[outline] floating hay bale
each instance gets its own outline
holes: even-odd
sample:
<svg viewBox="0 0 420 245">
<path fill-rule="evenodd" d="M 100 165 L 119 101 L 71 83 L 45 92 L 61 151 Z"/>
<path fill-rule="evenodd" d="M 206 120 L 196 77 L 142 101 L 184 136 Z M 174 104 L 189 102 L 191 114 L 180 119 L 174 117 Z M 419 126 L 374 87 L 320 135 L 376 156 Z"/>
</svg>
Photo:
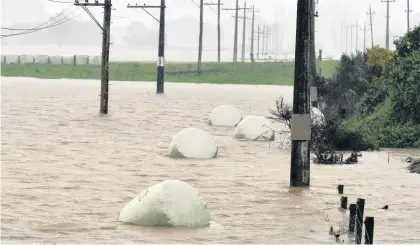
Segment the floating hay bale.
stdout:
<svg viewBox="0 0 420 245">
<path fill-rule="evenodd" d="M 182 158 L 205 159 L 211 159 L 216 157 L 218 152 L 218 148 L 214 141 L 213 137 L 209 133 L 197 128 L 187 128 L 180 131 L 173 139 L 168 149 L 167 155 L 172 158 Z"/>
<path fill-rule="evenodd" d="M 207 208 L 207 204 L 199 194 L 197 190 L 190 185 L 180 180 L 167 180 L 150 187 L 142 192 L 128 203 L 123 209 L 120 214 L 119 220 L 123 222 L 139 225 L 156 226 L 186 226 L 191 227 L 208 226 L 210 221 L 210 215 Z"/>
<path fill-rule="evenodd" d="M 259 140 L 268 141 L 273 140 L 274 133 L 272 129 L 271 124 L 265 117 L 259 116 L 247 116 L 238 124 L 235 130 L 234 134 L 234 138 L 238 139 L 247 140 Z"/>
<path fill-rule="evenodd" d="M 222 126 L 237 126 L 242 119 L 241 113 L 239 110 L 232 106 L 228 105 L 222 105 L 217 107 L 211 112 L 211 113 L 209 117 L 208 122 L 209 125 Z"/>
</svg>

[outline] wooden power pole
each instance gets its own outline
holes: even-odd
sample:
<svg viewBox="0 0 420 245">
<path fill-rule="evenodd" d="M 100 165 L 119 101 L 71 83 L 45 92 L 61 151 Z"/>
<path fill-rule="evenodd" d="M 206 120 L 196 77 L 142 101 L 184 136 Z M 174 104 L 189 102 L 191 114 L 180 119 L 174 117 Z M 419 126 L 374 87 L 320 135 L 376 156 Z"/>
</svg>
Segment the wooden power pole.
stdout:
<svg viewBox="0 0 420 245">
<path fill-rule="evenodd" d="M 364 25 L 363 29 L 360 30 L 362 30 L 364 34 L 363 35 L 363 51 L 366 51 L 366 34 L 368 30 L 366 26 L 366 23 L 364 23 Z"/>
<path fill-rule="evenodd" d="M 236 2 L 236 7 L 234 8 L 223 8 L 223 10 L 235 10 L 235 17 L 234 15 L 235 21 L 234 41 L 233 58 L 233 62 L 237 62 L 237 58 L 238 38 L 238 19 L 243 18 L 244 20 L 243 36 L 242 45 L 242 53 L 243 51 L 242 59 L 243 61 L 244 55 L 244 50 L 245 40 L 244 40 L 246 24 L 246 14 L 243 15 L 245 16 L 239 17 L 238 12 L 240 10 L 244 10 L 244 13 L 246 13 L 245 11 L 248 9 L 252 9 L 250 8 L 246 8 L 246 3 L 245 1 L 245 5 L 243 8 L 239 7 L 239 3 L 238 0 Z"/>
<path fill-rule="evenodd" d="M 74 5 L 77 6 L 81 6 L 88 14 L 94 21 L 99 27 L 102 31 L 102 46 L 101 69 L 101 82 L 100 105 L 100 114 L 108 114 L 108 106 L 109 84 L 109 60 L 110 38 L 111 12 L 112 5 L 111 0 L 104 0 L 103 4 L 96 1 L 90 4 L 88 0 L 83 3 L 78 0 L 75 0 Z M 93 15 L 88 8 L 89 6 L 104 7 L 104 12 L 103 25 L 102 27 Z"/>
<path fill-rule="evenodd" d="M 310 151 L 311 129 L 310 106 L 310 58 L 311 16 L 311 6 L 309 0 L 297 0 L 297 17 L 295 55 L 294 87 L 293 108 L 291 138 L 292 140 L 291 159 L 290 186 L 295 187 L 306 187 L 310 185 Z"/>
<path fill-rule="evenodd" d="M 260 36 L 264 34 L 262 33 L 264 32 L 260 31 L 260 25 L 258 25 L 257 34 L 257 59 L 259 59 L 260 55 Z"/>
<path fill-rule="evenodd" d="M 319 2 L 316 0 L 311 0 L 309 1 L 310 7 L 310 40 L 310 73 L 311 95 L 311 105 L 317 107 L 318 107 L 318 100 L 316 82 L 315 77 L 316 79 L 317 73 L 316 64 L 315 43 L 315 19 L 318 15 L 316 11 L 316 4 Z"/>
<path fill-rule="evenodd" d="M 163 94 L 164 92 L 164 60 L 165 38 L 165 10 L 166 6 L 165 4 L 165 0 L 161 0 L 161 4 L 159 5 L 132 5 L 128 4 L 126 8 L 140 8 L 153 18 L 158 22 L 159 22 L 159 36 L 158 51 L 157 74 L 157 84 L 156 93 L 159 94 Z M 151 13 L 146 10 L 149 8 L 155 8 L 160 9 L 160 18 L 158 19 L 154 17 Z"/>
<path fill-rule="evenodd" d="M 264 57 L 265 55 L 265 43 L 266 33 L 265 29 L 266 27 L 267 26 L 263 25 L 262 32 L 262 49 L 261 53 Z"/>
<path fill-rule="evenodd" d="M 251 47 L 250 56 L 251 62 L 255 62 L 254 51 L 254 46 L 255 24 L 255 5 L 253 5 L 252 10 L 252 19 L 251 42 Z M 259 31 L 259 25 L 258 27 L 258 33 Z M 257 34 L 258 36 L 260 35 L 258 34 Z"/>
<path fill-rule="evenodd" d="M 204 5 L 211 6 L 215 5 L 216 7 L 217 5 L 217 32 L 218 38 L 217 42 L 218 48 L 218 61 L 220 64 L 221 60 L 221 28 L 220 24 L 221 10 L 221 6 L 224 4 L 220 2 L 222 1 L 221 0 L 217 0 L 219 1 L 216 3 L 204 3 Z"/>
<path fill-rule="evenodd" d="M 198 56 L 198 60 L 197 71 L 198 75 L 200 75 L 202 71 L 202 47 L 203 47 L 202 43 L 203 39 L 203 13 L 204 5 L 203 0 L 200 0 L 200 16 L 199 33 L 199 45 Z"/>
<path fill-rule="evenodd" d="M 385 45 L 388 50 L 389 48 L 389 39 L 390 35 L 389 32 L 389 27 L 390 11 L 390 2 L 395 2 L 395 0 L 381 0 L 381 2 L 386 2 L 387 6 L 387 10 L 386 23 L 386 43 Z"/>
<path fill-rule="evenodd" d="M 375 47 L 374 46 L 373 27 L 372 15 L 376 14 L 374 13 L 376 12 L 372 12 L 371 7 L 370 5 L 369 8 L 369 12 L 367 14 L 369 15 L 370 23 L 371 39 L 371 48 Z"/>
<path fill-rule="evenodd" d="M 234 8 L 223 8 L 223 10 L 234 10 L 235 12 L 235 24 L 234 37 L 233 58 L 233 62 L 237 62 L 237 48 L 238 30 L 238 12 L 240 8 L 239 7 L 239 0 L 236 0 L 236 7 Z"/>
<path fill-rule="evenodd" d="M 246 34 L 246 24 L 247 18 L 246 14 L 247 10 L 246 5 L 246 0 L 244 1 L 243 16 L 243 32 L 242 43 L 241 62 L 244 62 L 245 60 L 245 50 Z"/>
<path fill-rule="evenodd" d="M 407 32 L 411 31 L 410 30 L 410 14 L 412 11 L 410 8 L 410 0 L 407 0 L 407 11 L 406 9 L 407 15 Z"/>
</svg>

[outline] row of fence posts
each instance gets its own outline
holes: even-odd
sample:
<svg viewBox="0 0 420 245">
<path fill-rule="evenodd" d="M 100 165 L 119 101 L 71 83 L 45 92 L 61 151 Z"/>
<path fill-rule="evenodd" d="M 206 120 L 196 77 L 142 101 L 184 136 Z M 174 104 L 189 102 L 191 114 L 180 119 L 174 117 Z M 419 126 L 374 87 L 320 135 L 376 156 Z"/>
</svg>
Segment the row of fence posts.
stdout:
<svg viewBox="0 0 420 245">
<path fill-rule="evenodd" d="M 365 203 L 365 199 L 359 198 L 357 199 L 356 204 L 350 204 L 348 207 L 348 199 L 346 196 L 341 196 L 341 208 L 345 209 L 349 208 L 349 225 L 348 230 L 350 234 L 355 233 L 355 244 L 361 244 L 362 239 L 363 223 L 365 224 L 365 230 L 364 234 L 365 240 L 365 244 L 373 244 L 374 222 L 374 217 L 366 216 L 364 222 L 363 221 Z M 337 189 L 339 194 L 343 195 L 344 191 L 344 185 L 338 185 Z"/>
</svg>

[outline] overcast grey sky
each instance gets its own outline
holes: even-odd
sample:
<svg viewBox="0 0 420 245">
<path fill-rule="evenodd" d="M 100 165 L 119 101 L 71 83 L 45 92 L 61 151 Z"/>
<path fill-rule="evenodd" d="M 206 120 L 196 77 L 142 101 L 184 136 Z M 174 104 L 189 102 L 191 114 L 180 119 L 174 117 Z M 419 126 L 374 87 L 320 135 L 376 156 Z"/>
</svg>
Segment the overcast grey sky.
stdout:
<svg viewBox="0 0 420 245">
<path fill-rule="evenodd" d="M 318 10 L 319 14 L 316 25 L 317 34 L 316 39 L 317 48 L 325 49 L 325 53 L 335 55 L 340 54 L 343 48 L 342 39 L 342 25 L 354 24 L 358 21 L 361 26 L 369 21 L 367 14 L 370 5 L 375 13 L 373 16 L 374 34 L 375 43 L 384 46 L 385 38 L 386 4 L 378 0 L 319 0 Z M 280 36 L 277 41 L 278 51 L 289 52 L 294 52 L 294 46 L 297 0 L 247 0 L 248 5 L 254 4 L 259 11 L 257 18 L 257 23 L 264 24 L 270 24 L 274 21 L 278 22 Z M 2 8 L 2 26 L 11 27 L 23 22 L 42 22 L 67 7 L 68 4 L 53 3 L 48 0 L 1 0 Z M 157 23 L 149 16 L 138 9 L 126 9 L 127 3 L 152 4 L 159 4 L 160 0 L 145 0 L 141 1 L 121 0 L 113 0 L 114 11 L 112 19 L 113 23 L 113 29 L 122 29 L 135 22 L 139 22 L 151 29 L 157 29 Z M 167 0 L 167 30 L 169 28 L 172 20 L 188 17 L 199 19 L 199 10 L 192 0 Z M 406 32 L 406 14 L 407 0 L 397 0 L 390 4 L 390 32 L 391 36 L 400 36 Z M 410 0 L 411 10 L 411 26 L 420 24 L 420 0 Z M 232 12 L 223 11 L 222 18 L 223 28 L 228 32 L 232 30 L 233 26 Z M 209 8 L 205 8 L 204 19 L 206 24 L 216 24 L 216 15 Z M 236 0 L 222 0 L 224 7 L 233 8 Z M 206 39 L 215 40 L 211 35 L 215 34 L 214 30 L 205 30 L 204 34 Z M 93 13 L 102 21 L 100 8 L 91 8 Z M 76 19 L 90 21 L 86 13 L 81 13 Z M 359 50 L 363 44 L 360 40 L 363 40 L 363 32 L 359 29 Z M 73 5 L 71 8 L 78 12 L 83 10 Z M 232 37 L 225 37 L 225 42 L 231 42 Z M 159 10 L 151 10 L 157 17 Z M 8 45 L 13 45 L 13 39 L 9 39 Z M 218 0 L 205 0 L 205 2 L 215 2 Z M 198 32 L 198 27 L 190 32 Z M 115 36 L 119 35 L 117 31 L 113 32 Z M 244 0 L 240 0 L 240 4 L 243 5 Z M 370 41 L 370 32 L 367 37 Z M 347 37 L 350 38 L 350 30 Z M 70 1 L 68 0 L 56 0 L 60 1 Z M 198 4 L 199 0 L 195 0 Z"/>
</svg>

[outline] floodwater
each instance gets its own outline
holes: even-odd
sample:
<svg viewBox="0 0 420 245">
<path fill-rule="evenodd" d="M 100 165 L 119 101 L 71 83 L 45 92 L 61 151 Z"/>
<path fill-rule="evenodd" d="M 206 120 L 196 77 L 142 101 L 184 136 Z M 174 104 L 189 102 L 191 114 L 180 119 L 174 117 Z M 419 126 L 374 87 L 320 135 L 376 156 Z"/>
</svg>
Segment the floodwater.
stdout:
<svg viewBox="0 0 420 245">
<path fill-rule="evenodd" d="M 110 88 L 110 115 L 99 116 L 99 81 L 47 80 L 24 78 L 2 78 L 1 133 L 2 139 L 1 168 L 1 238 L 3 243 L 246 243 L 336 243 L 328 233 L 330 225 L 347 224 L 347 214 L 338 210 L 340 198 L 336 191 L 337 184 L 342 184 L 351 204 L 358 198 L 366 198 L 365 215 L 375 217 L 375 243 L 420 243 L 420 175 L 408 173 L 401 159 L 408 154 L 420 157 L 420 150 L 392 150 L 388 159 L 388 152 L 363 152 L 362 163 L 356 165 L 328 166 L 312 165 L 311 187 L 307 189 L 289 189 L 290 152 L 264 142 L 245 142 L 232 139 L 233 129 L 212 127 L 205 124 L 206 117 L 214 107 L 223 104 L 231 104 L 241 109 L 245 115 L 267 115 L 277 96 L 284 95 L 289 102 L 292 95 L 292 87 L 265 86 L 167 84 L 165 96 L 154 95 L 155 83 L 113 82 Z M 210 227 L 196 229 L 176 228 L 141 227 L 118 222 L 119 211 L 142 190 L 165 179 L 179 179 L 189 183 L 199 190 L 208 204 L 213 221 Z M 191 126 L 210 131 L 220 147 L 218 159 L 213 160 L 172 160 L 163 156 L 172 138 L 179 130 Z M 379 209 L 386 204 L 390 206 L 388 210 Z"/>
</svg>

